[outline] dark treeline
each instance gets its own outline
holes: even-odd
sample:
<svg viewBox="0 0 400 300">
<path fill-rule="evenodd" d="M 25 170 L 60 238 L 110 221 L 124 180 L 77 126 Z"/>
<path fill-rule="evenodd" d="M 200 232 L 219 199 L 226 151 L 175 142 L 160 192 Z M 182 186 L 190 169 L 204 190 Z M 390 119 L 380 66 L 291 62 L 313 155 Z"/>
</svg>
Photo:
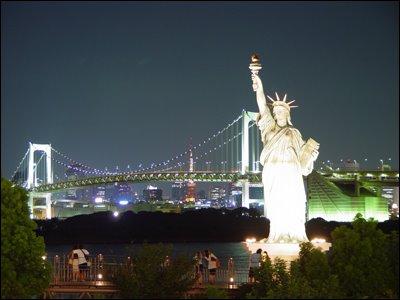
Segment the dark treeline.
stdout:
<svg viewBox="0 0 400 300">
<path fill-rule="evenodd" d="M 206 209 L 187 211 L 180 214 L 156 212 L 144 212 L 134 213 L 130 211 L 121 214 L 117 217 L 113 216 L 112 212 L 101 212 L 88 215 L 79 215 L 62 220 L 56 219 L 36 221 L 38 225 L 37 234 L 44 237 L 46 244 L 97 243 L 141 243 L 145 241 L 150 242 L 240 242 L 250 237 L 254 237 L 258 240 L 266 238 L 269 231 L 269 220 L 260 216 L 256 210 L 243 208 L 239 208 L 234 210 L 218 209 Z M 316 237 L 331 241 L 330 234 L 332 230 L 341 225 L 351 226 L 352 223 L 328 222 L 320 218 L 310 220 L 306 224 L 306 231 L 310 240 Z M 398 230 L 398 220 L 380 223 L 378 227 L 387 233 L 393 230 Z"/>
</svg>

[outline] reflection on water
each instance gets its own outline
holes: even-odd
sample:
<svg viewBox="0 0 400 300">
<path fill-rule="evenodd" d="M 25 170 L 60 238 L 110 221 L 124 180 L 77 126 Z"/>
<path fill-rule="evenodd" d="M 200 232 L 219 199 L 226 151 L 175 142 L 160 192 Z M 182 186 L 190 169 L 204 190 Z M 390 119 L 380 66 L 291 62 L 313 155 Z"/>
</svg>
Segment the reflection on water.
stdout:
<svg viewBox="0 0 400 300">
<path fill-rule="evenodd" d="M 221 261 L 222 267 L 226 267 L 229 258 L 233 258 L 235 265 L 237 269 L 247 269 L 250 253 L 247 249 L 245 243 L 173 243 L 173 255 L 180 254 L 192 258 L 197 251 L 203 251 L 207 249 L 211 250 Z M 83 247 L 87 249 L 92 257 L 101 254 L 105 256 L 127 256 L 129 252 L 129 248 L 136 252 L 141 248 L 141 244 L 83 244 Z M 73 245 L 50 245 L 46 247 L 48 259 L 52 260 L 55 255 L 62 255 L 66 254 L 71 250 Z"/>
</svg>

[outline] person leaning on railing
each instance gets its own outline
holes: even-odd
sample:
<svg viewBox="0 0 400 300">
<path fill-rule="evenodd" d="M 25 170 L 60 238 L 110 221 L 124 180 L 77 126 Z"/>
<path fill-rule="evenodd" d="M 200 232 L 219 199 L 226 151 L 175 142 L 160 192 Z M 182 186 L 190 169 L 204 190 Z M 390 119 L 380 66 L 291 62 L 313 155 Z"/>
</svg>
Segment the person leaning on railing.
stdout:
<svg viewBox="0 0 400 300">
<path fill-rule="evenodd" d="M 85 273 L 87 273 L 89 269 L 90 265 L 89 258 L 89 254 L 88 250 L 84 249 L 80 243 L 77 250 L 76 248 L 73 253 L 77 253 L 79 262 L 80 280 L 83 281 L 86 279 Z"/>
</svg>

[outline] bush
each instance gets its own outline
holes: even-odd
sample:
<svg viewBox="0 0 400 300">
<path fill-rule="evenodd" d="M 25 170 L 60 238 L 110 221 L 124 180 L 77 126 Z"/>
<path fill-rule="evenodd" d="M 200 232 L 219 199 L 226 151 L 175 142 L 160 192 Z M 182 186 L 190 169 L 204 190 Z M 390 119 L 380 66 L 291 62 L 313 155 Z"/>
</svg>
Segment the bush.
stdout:
<svg viewBox="0 0 400 300">
<path fill-rule="evenodd" d="M 172 251 L 172 246 L 165 246 L 161 244 L 155 245 L 144 244 L 141 250 L 137 254 L 133 253 L 131 255 L 132 259 L 130 264 L 123 267 L 116 274 L 114 281 L 120 291 L 120 296 L 123 298 L 146 299 L 164 298 L 179 298 L 183 296 L 185 292 L 189 290 L 195 282 L 194 273 L 194 262 L 182 256 L 176 257 L 168 262 L 166 258 L 171 257 Z"/>
<path fill-rule="evenodd" d="M 222 289 L 220 289 L 214 286 L 208 286 L 207 285 L 205 295 L 206 293 L 206 299 L 229 299 L 229 298 L 226 291 Z"/>
</svg>

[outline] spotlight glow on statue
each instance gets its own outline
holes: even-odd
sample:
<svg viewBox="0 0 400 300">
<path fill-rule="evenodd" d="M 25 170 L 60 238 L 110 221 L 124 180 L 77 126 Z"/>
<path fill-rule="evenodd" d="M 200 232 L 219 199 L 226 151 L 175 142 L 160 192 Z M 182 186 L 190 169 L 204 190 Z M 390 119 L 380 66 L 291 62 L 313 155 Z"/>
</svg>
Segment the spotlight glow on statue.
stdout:
<svg viewBox="0 0 400 300">
<path fill-rule="evenodd" d="M 255 92 L 260 113 L 257 118 L 257 125 L 261 132 L 261 136 L 264 147 L 260 156 L 260 161 L 263 166 L 262 179 L 264 187 L 264 214 L 270 221 L 270 232 L 266 243 L 297 243 L 308 241 L 305 230 L 306 197 L 302 175 L 306 176 L 312 172 L 314 162 L 318 156 L 319 144 L 311 138 L 305 143 L 299 131 L 293 127 L 290 117 L 290 109 L 298 106 L 290 106 L 294 101 L 286 102 L 287 94 L 281 100 L 276 92 L 276 99 L 267 96 L 271 102 L 272 113 L 268 106 L 264 92 L 263 85 L 258 73 L 261 68 L 258 56 L 252 55 L 250 67 L 252 74 L 253 88 Z"/>
</svg>

